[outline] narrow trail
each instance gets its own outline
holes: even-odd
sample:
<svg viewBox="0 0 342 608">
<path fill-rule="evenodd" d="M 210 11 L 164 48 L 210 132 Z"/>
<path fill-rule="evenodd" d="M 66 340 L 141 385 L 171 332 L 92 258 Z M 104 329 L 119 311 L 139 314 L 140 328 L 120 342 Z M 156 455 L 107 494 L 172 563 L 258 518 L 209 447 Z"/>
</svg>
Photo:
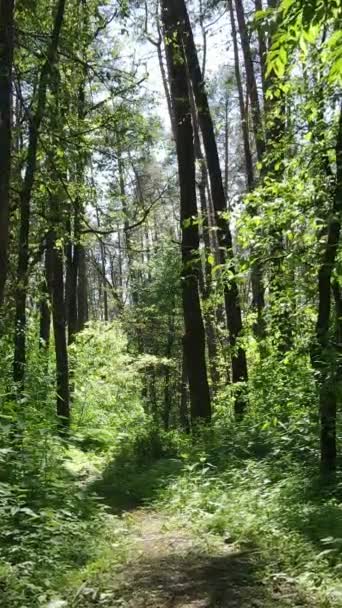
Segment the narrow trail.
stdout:
<svg viewBox="0 0 342 608">
<path fill-rule="evenodd" d="M 288 579 L 275 577 L 265 580 L 256 552 L 250 547 L 243 547 L 221 539 L 205 540 L 193 532 L 190 527 L 174 527 L 165 515 L 148 509 L 137 509 L 130 514 L 131 526 L 127 542 L 131 544 L 127 561 L 118 569 L 112 572 L 106 572 L 103 579 L 99 581 L 100 587 L 92 598 L 81 593 L 75 605 L 79 607 L 97 606 L 129 608 L 258 608 L 313 607 L 314 603 L 304 598 L 294 584 Z"/>
</svg>

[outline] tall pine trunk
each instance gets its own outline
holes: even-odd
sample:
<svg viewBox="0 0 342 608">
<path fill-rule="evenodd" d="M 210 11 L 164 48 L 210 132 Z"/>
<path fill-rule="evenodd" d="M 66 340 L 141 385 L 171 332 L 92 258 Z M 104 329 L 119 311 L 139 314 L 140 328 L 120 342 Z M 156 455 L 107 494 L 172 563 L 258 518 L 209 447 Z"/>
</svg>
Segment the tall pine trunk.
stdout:
<svg viewBox="0 0 342 608">
<path fill-rule="evenodd" d="M 242 332 L 242 316 L 238 288 L 234 273 L 234 259 L 232 238 L 229 223 L 224 217 L 226 209 L 226 199 L 220 165 L 216 138 L 207 95 L 191 27 L 184 0 L 176 0 L 175 27 L 182 35 L 184 51 L 193 88 L 206 157 L 216 222 L 218 227 L 218 234 L 220 257 L 220 262 L 224 267 L 227 261 L 233 276 L 229 281 L 224 281 L 224 293 L 225 305 L 232 355 L 232 379 L 234 383 L 247 381 L 247 364 L 245 350 L 238 342 Z M 242 392 L 238 390 L 235 405 L 236 416 L 242 416 L 246 403 Z"/>
<path fill-rule="evenodd" d="M 77 288 L 77 300 L 78 320 L 77 318 L 78 331 L 82 331 L 88 321 L 89 316 L 88 301 L 88 290 L 87 267 L 87 260 L 85 246 L 79 242 L 78 247 L 78 258 L 79 270 Z"/>
<path fill-rule="evenodd" d="M 12 96 L 12 77 L 13 47 L 14 43 L 13 36 L 13 28 L 14 0 L 0 0 L 0 308 L 3 303 L 4 291 L 7 274 L 8 258 L 9 214 L 10 190 L 11 156 L 11 118 Z"/>
<path fill-rule="evenodd" d="M 44 274 L 41 288 L 40 311 L 40 331 L 39 335 L 40 339 L 40 348 L 48 352 L 50 342 L 51 322 L 51 305 L 52 283 L 52 268 L 51 249 L 49 241 L 49 235 L 46 236 L 45 243 L 44 268 Z"/>
<path fill-rule="evenodd" d="M 248 119 L 247 110 L 245 102 L 240 67 L 237 35 L 233 4 L 233 0 L 228 0 L 232 34 L 234 54 L 235 76 L 238 92 L 241 126 L 243 141 L 245 165 L 246 179 L 248 192 L 252 191 L 255 185 L 255 179 L 252 153 L 250 143 L 248 127 Z M 256 314 L 256 321 L 254 325 L 254 332 L 257 338 L 262 338 L 265 333 L 263 314 L 265 303 L 262 270 L 260 262 L 257 259 L 253 261 L 251 271 L 252 295 L 252 307 Z M 252 210 L 253 214 L 256 210 Z"/>
<path fill-rule="evenodd" d="M 318 315 L 316 327 L 316 343 L 313 353 L 313 363 L 318 373 L 320 414 L 320 429 L 321 469 L 324 474 L 333 473 L 336 467 L 336 418 L 338 393 L 336 367 L 336 346 L 331 338 L 331 312 L 332 274 L 335 267 L 337 254 L 340 241 L 342 217 L 342 108 L 341 106 L 339 122 L 339 127 L 336 146 L 336 186 L 334 200 L 327 229 L 327 239 L 324 253 L 318 276 Z"/>
<path fill-rule="evenodd" d="M 255 71 L 254 66 L 252 53 L 245 15 L 244 9 L 243 0 L 235 0 L 236 11 L 238 26 L 243 54 L 246 76 L 247 90 L 251 105 L 251 110 L 255 142 L 258 160 L 261 161 L 265 150 L 265 145 L 262 127 L 261 111 Z M 228 4 L 232 4 L 230 0 L 228 0 Z"/>
<path fill-rule="evenodd" d="M 183 55 L 181 39 L 177 27 L 177 16 L 173 9 L 173 2 L 166 0 L 162 0 L 162 16 L 166 50 L 171 79 L 171 93 L 173 101 L 176 121 L 176 143 L 181 201 L 182 259 L 182 297 L 185 329 L 184 346 L 190 391 L 191 417 L 193 422 L 199 419 L 210 420 L 211 416 L 211 407 L 205 356 L 205 335 L 199 293 L 199 232 L 197 218 L 196 186 L 195 179 L 195 161 L 191 112 L 185 60 Z"/>
<path fill-rule="evenodd" d="M 56 364 L 56 394 L 57 414 L 60 427 L 64 428 L 69 426 L 70 418 L 69 370 L 67 345 L 65 307 L 64 292 L 64 274 L 63 251 L 56 243 L 57 238 L 55 229 L 53 228 L 50 233 L 51 260 L 52 272 L 52 312 L 54 333 Z M 58 209 L 60 203 L 55 199 L 50 203 L 55 210 Z"/>
</svg>

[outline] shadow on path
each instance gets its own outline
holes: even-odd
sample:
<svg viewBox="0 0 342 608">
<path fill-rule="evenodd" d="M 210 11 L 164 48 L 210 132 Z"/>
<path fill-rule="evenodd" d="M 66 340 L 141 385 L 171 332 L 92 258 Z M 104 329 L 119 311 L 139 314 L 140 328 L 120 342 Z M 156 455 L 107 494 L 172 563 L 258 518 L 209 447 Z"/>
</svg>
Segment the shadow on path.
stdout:
<svg viewBox="0 0 342 608">
<path fill-rule="evenodd" d="M 286 608 L 314 607 L 312 603 L 306 603 L 296 587 L 290 581 L 282 580 L 275 582 L 263 580 L 264 568 L 252 546 L 242 550 L 237 546 L 220 543 L 216 546 L 203 547 L 203 539 L 196 538 L 189 530 L 182 528 L 170 528 L 168 518 L 147 510 L 137 510 L 134 515 L 135 540 L 129 560 L 118 571 L 106 573 L 100 584 L 100 592 L 95 601 L 87 597 L 80 598 L 76 608 L 93 608 L 102 597 L 101 605 L 105 608 L 186 608 Z"/>
<path fill-rule="evenodd" d="M 277 586 L 273 584 L 265 585 L 259 578 L 252 560 L 247 553 L 228 553 L 224 555 L 208 555 L 204 553 L 189 552 L 185 554 L 172 554 L 149 557 L 145 555 L 133 563 L 129 563 L 126 570 L 121 573 L 121 583 L 116 580 L 115 589 L 108 592 L 108 587 L 103 597 L 108 597 L 108 607 L 120 606 L 124 608 L 271 608 L 301 608 L 309 606 L 299 594 L 295 587 L 283 583 Z M 82 606 L 89 605 L 82 602 Z"/>
<path fill-rule="evenodd" d="M 88 492 L 97 494 L 115 514 L 119 514 L 124 511 L 130 511 L 147 504 L 151 504 L 153 500 L 157 499 L 160 492 L 170 484 L 174 478 L 181 474 L 183 464 L 180 460 L 174 459 L 162 459 L 151 462 L 139 463 L 125 462 L 124 459 L 118 458 L 109 463 L 99 479 L 96 479 L 88 488 Z"/>
<path fill-rule="evenodd" d="M 188 606 L 199 608 L 210 608 L 222 606 L 228 606 L 232 608 L 245 606 L 247 601 L 253 599 L 254 603 L 250 602 L 250 606 L 265 606 L 263 589 L 262 585 L 257 586 L 254 576 L 252 564 L 246 555 L 238 554 L 231 554 L 219 556 L 210 556 L 199 553 L 189 553 L 184 555 L 175 554 L 164 556 L 157 556 L 147 559 L 146 556 L 134 565 L 119 592 L 120 597 L 124 600 L 126 606 L 139 608 L 148 606 L 152 607 L 177 608 Z"/>
</svg>

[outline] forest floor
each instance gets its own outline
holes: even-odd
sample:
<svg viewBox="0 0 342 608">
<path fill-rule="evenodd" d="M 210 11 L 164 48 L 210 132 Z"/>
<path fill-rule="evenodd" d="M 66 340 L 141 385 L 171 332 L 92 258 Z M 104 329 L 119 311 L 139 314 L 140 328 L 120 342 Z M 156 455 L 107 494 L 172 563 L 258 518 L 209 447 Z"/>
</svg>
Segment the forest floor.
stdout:
<svg viewBox="0 0 342 608">
<path fill-rule="evenodd" d="M 102 599 L 108 601 L 108 605 L 135 608 L 212 608 L 216 607 L 243 608 L 257 608 L 313 606 L 312 602 L 305 599 L 291 581 L 275 577 L 272 583 L 262 580 L 258 562 L 253 555 L 251 548 L 238 546 L 232 543 L 207 538 L 204 548 L 203 539 L 197 538 L 187 529 L 170 526 L 167 518 L 161 513 L 145 509 L 134 511 L 131 515 L 133 541 L 130 558 L 122 567 L 120 572 L 115 572 L 110 585 L 102 593 Z M 105 580 L 110 583 L 107 571 Z"/>
<path fill-rule="evenodd" d="M 102 533 L 107 537 L 108 548 L 106 554 L 84 578 L 70 604 L 74 608 L 91 608 L 98 605 L 107 608 L 220 608 L 279 608 L 314 607 L 319 605 L 298 586 L 295 580 L 274 568 L 274 564 L 267 564 L 256 547 L 247 541 L 240 543 L 228 534 L 221 536 L 196 531 L 191 522 L 169 514 L 152 499 L 142 506 L 128 505 L 127 510 L 120 509 L 120 514 L 109 515 L 109 528 Z"/>
</svg>

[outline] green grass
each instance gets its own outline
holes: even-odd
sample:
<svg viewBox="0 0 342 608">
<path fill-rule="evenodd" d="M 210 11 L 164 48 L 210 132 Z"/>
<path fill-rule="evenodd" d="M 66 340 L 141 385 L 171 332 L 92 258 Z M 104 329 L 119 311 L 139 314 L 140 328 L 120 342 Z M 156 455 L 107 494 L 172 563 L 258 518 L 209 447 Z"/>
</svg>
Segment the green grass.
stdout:
<svg viewBox="0 0 342 608">
<path fill-rule="evenodd" d="M 314 489 L 312 476 L 304 474 L 300 467 L 291 466 L 285 471 L 270 462 L 247 460 L 243 468 L 228 467 L 223 471 L 207 462 L 193 463 L 185 468 L 181 477 L 175 480 L 163 493 L 162 502 L 166 511 L 184 522 L 190 522 L 197 534 L 216 535 L 243 546 L 252 544 L 265 568 L 265 576 L 271 577 L 280 574 L 295 579 L 297 583 L 308 591 L 316 593 L 323 606 L 333 604 L 342 605 L 342 506 L 336 498 L 328 498 Z"/>
<path fill-rule="evenodd" d="M 30 565 L 11 566 L 11 558 L 0 567 L 0 583 L 3 593 L 2 605 L 6 608 L 46 606 L 51 598 L 66 599 L 72 607 L 79 588 L 104 589 L 125 566 L 134 548 L 136 530 L 132 524 L 135 508 L 151 508 L 167 520 L 169 529 L 186 528 L 204 549 L 225 542 L 251 554 L 256 577 L 267 585 L 278 578 L 292 581 L 304 592 L 315 598 L 313 606 L 342 606 L 342 509 L 337 490 L 320 486 L 309 458 L 300 463 L 296 457 L 275 455 L 276 447 L 255 440 L 252 447 L 246 443 L 247 435 L 234 433 L 222 442 L 222 428 L 216 437 L 214 430 L 197 437 L 193 440 L 171 437 L 162 439 L 163 450 L 157 441 L 151 450 L 150 436 L 112 453 L 85 452 L 72 447 L 65 463 L 67 477 L 62 486 L 53 488 L 60 503 L 66 491 L 65 503 L 57 507 L 51 499 L 34 520 L 24 511 L 21 533 L 29 519 L 31 535 L 19 545 L 34 559 L 41 544 L 42 554 L 33 571 Z"/>
</svg>

